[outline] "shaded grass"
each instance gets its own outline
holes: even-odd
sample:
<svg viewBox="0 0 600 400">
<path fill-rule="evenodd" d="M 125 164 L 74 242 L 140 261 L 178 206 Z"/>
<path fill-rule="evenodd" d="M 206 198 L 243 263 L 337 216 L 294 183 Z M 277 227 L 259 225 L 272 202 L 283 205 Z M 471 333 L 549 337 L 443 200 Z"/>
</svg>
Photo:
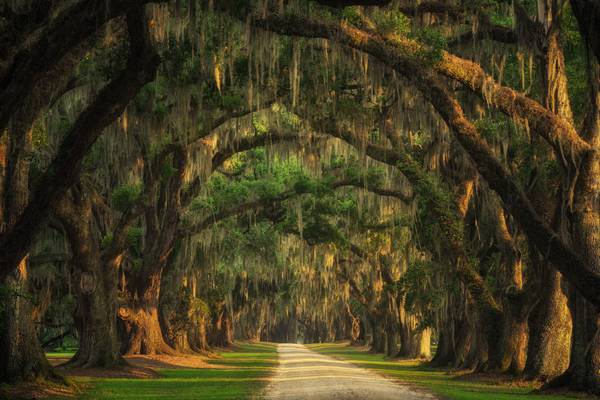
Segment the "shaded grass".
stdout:
<svg viewBox="0 0 600 400">
<path fill-rule="evenodd" d="M 220 353 L 220 358 L 208 361 L 215 368 L 191 369 L 159 369 L 160 377 L 155 379 L 101 378 L 72 378 L 79 384 L 90 386 L 88 390 L 78 398 L 82 400 L 109 399 L 114 400 L 137 399 L 151 400 L 190 399 L 200 400 L 205 399 L 246 399 L 260 392 L 268 382 L 268 378 L 277 364 L 276 346 L 270 344 L 261 343 L 257 344 L 241 344 L 231 351 L 224 351 Z"/>
<path fill-rule="evenodd" d="M 370 353 L 359 348 L 350 346 L 344 343 L 336 343 L 334 344 L 315 344 L 306 346 L 316 352 L 349 361 L 364 368 L 375 370 L 382 374 L 409 384 L 426 389 L 444 399 L 461 400 L 523 400 L 527 399 L 544 400 L 590 399 L 589 396 L 581 395 L 577 396 L 564 394 L 556 395 L 534 393 L 534 387 L 529 385 L 513 385 L 481 379 L 473 380 L 463 377 L 459 377 L 449 372 L 439 369 L 430 368 L 420 362 L 412 360 L 393 360 L 385 359 L 383 355 Z"/>
</svg>

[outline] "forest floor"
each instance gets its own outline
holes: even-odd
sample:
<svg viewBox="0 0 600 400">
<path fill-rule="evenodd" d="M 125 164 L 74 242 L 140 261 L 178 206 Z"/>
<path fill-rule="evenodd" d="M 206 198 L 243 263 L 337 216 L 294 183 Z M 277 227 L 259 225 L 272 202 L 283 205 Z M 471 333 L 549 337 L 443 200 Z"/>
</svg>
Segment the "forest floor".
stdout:
<svg viewBox="0 0 600 400">
<path fill-rule="evenodd" d="M 414 387 L 423 388 L 437 395 L 442 399 L 455 400 L 551 400 L 597 399 L 588 395 L 565 393 L 555 394 L 539 393 L 536 386 L 529 382 L 507 379 L 503 376 L 485 375 L 466 375 L 429 367 L 420 361 L 410 360 L 387 359 L 381 354 L 370 353 L 365 347 L 351 346 L 347 343 L 309 344 L 308 348 L 320 354 L 329 356 L 335 359 L 347 361 L 363 368 L 373 370 L 378 373 Z"/>
<path fill-rule="evenodd" d="M 279 358 L 279 365 L 270 385 L 266 389 L 261 398 L 277 400 L 362 400 L 366 399 L 381 400 L 433 400 L 437 397 L 421 389 L 414 388 L 409 385 L 399 383 L 367 369 L 359 367 L 350 363 L 311 351 L 305 346 L 297 344 L 280 344 L 278 348 Z"/>
<path fill-rule="evenodd" d="M 126 357 L 132 367 L 114 372 L 81 370 L 58 370 L 65 374 L 80 393 L 73 396 L 55 396 L 51 399 L 104 400 L 123 400 L 128 399 L 163 400 L 245 399 L 251 398 L 262 391 L 267 384 L 277 364 L 276 345 L 263 343 L 241 343 L 232 348 L 220 351 L 215 358 L 192 356 L 175 357 L 171 356 L 147 356 Z M 49 353 L 48 357 L 54 363 L 67 360 L 71 353 Z"/>
</svg>

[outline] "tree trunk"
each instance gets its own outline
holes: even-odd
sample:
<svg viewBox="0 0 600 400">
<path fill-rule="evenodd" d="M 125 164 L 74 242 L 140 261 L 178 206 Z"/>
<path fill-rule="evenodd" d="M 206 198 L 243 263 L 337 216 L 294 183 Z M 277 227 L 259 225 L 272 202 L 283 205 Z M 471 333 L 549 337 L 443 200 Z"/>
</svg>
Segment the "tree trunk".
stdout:
<svg viewBox="0 0 600 400">
<path fill-rule="evenodd" d="M 574 290 L 570 297 L 570 307 L 573 318 L 573 328 L 570 365 L 568 371 L 556 380 L 553 384 L 564 383 L 574 389 L 600 393 L 600 340 L 600 315 L 597 308 L 583 298 L 581 294 Z M 597 199 L 600 192 L 600 157 L 594 153 L 595 158 L 587 172 L 587 176 L 581 178 L 584 182 L 588 179 L 585 189 L 579 194 L 576 204 L 574 216 L 575 240 L 576 244 L 595 271 L 600 272 L 600 211 Z"/>
<path fill-rule="evenodd" d="M 208 333 L 207 329 L 206 316 L 201 316 L 196 319 L 192 327 L 188 333 L 188 337 L 191 348 L 195 351 L 204 353 L 208 352 L 210 348 L 208 342 Z M 260 336 L 257 340 L 260 340 Z"/>
<path fill-rule="evenodd" d="M 438 336 L 438 343 L 437 347 L 436 352 L 430 364 L 435 367 L 446 367 L 455 364 L 456 357 L 456 353 L 454 344 L 453 333 L 453 328 L 450 323 L 446 328 L 442 327 L 439 331 Z"/>
<path fill-rule="evenodd" d="M 186 327 L 174 326 L 170 318 L 172 314 L 172 310 L 165 309 L 166 307 L 161 303 L 159 315 L 159 322 L 166 339 L 166 343 L 178 353 L 190 353 L 196 350 L 192 349 L 190 333 L 193 333 L 193 329 L 189 329 Z"/>
<path fill-rule="evenodd" d="M 16 269 L 0 282 L 5 288 L 0 304 L 0 350 L 2 354 L 0 365 L 0 382 L 13 382 L 48 378 L 58 379 L 47 360 L 38 339 L 32 316 L 33 308 L 28 281 L 28 256 L 19 258 Z M 0 154 L 3 159 L 2 180 L 0 184 L 6 197 L 0 198 L 0 208 L 3 212 L 2 220 L 6 225 L 0 224 L 0 234 L 4 228 L 9 229 L 14 225 L 29 201 L 29 188 L 30 156 L 32 141 L 32 117 L 19 112 L 9 133 L 9 154 Z M 27 113 L 29 107 L 21 111 Z"/>
<path fill-rule="evenodd" d="M 542 267 L 541 286 L 543 288 L 540 301 L 530 321 L 530 335 L 525 374 L 530 379 L 546 380 L 560 375 L 568 368 L 570 356 L 570 349 L 572 326 L 572 321 L 567 302 L 567 296 L 563 293 L 561 276 L 557 271 L 546 265 Z"/>
<path fill-rule="evenodd" d="M 505 317 L 503 321 L 499 364 L 497 369 L 501 372 L 510 372 L 511 374 L 518 375 L 524 370 L 526 361 L 528 340 L 528 330 L 527 315 L 523 312 L 521 304 L 514 304 L 506 308 Z M 493 365 L 491 369 L 496 369 Z"/>
<path fill-rule="evenodd" d="M 2 352 L 0 359 L 0 382 L 15 383 L 21 381 L 31 381 L 41 378 L 59 379 L 60 377 L 53 372 L 52 368 L 47 360 L 37 337 L 31 316 L 32 305 L 27 283 L 27 258 L 21 262 L 14 276 L 10 276 L 3 282 L 8 291 L 2 297 L 2 325 L 0 332 L 0 348 Z"/>
<path fill-rule="evenodd" d="M 565 290 L 566 285 L 560 273 L 546 261 L 545 255 L 530 244 L 529 248 L 531 267 L 539 276 L 538 300 L 529 317 L 530 335 L 526 365 L 524 372 L 526 377 L 543 381 L 551 379 L 560 375 L 568 368 L 571 350 L 572 319 Z M 540 215 L 553 225 L 557 231 L 565 232 L 561 227 L 564 221 L 563 214 L 563 199 L 566 195 L 559 187 L 554 191 L 550 191 L 546 190 L 537 190 L 532 193 L 533 202 Z"/>
<path fill-rule="evenodd" d="M 77 352 L 69 363 L 70 366 L 111 368 L 117 365 L 126 364 L 120 353 L 120 344 L 118 339 L 116 323 L 116 308 L 115 304 L 116 294 L 116 278 L 113 271 L 107 271 L 105 275 L 94 275 L 85 272 L 81 274 L 80 285 L 78 292 L 78 302 L 75 320 L 79 335 L 79 348 Z M 86 286 L 85 280 L 98 280 L 96 288 L 89 290 Z"/>
<path fill-rule="evenodd" d="M 373 318 L 371 323 L 372 327 L 372 340 L 371 347 L 370 351 L 377 353 L 385 353 L 385 335 L 382 326 L 380 318 Z"/>
<path fill-rule="evenodd" d="M 397 355 L 398 351 L 398 345 L 397 336 L 396 330 L 390 327 L 387 328 L 385 333 L 386 337 L 386 349 L 385 354 L 389 357 L 393 357 Z"/>
<path fill-rule="evenodd" d="M 495 346 L 499 345 L 501 336 L 502 324 L 502 320 L 494 320 L 481 315 L 481 310 L 470 303 L 467 313 L 468 317 L 462 325 L 458 337 L 456 368 L 471 370 L 479 372 L 488 370 L 491 365 L 495 365 L 496 361 L 491 357 L 499 357 L 499 353 L 493 354 L 500 351 L 500 348 Z"/>
<path fill-rule="evenodd" d="M 158 316 L 158 308 L 154 305 L 141 304 L 130 308 L 121 307 L 119 310 L 119 315 L 124 326 L 124 334 L 121 350 L 123 354 L 129 355 L 144 354 L 148 355 L 161 354 L 174 354 L 175 352 L 164 340 Z"/>
<path fill-rule="evenodd" d="M 352 345 L 360 343 L 364 340 L 364 326 L 363 322 L 361 318 L 354 315 L 351 311 L 349 306 L 347 306 L 347 309 L 350 320 L 350 333 L 349 331 L 350 342 Z"/>
<path fill-rule="evenodd" d="M 118 314 L 122 327 L 121 331 L 122 341 L 121 352 L 126 355 L 145 354 L 175 354 L 175 350 L 166 343 L 159 320 L 159 312 L 158 308 L 162 268 L 157 268 L 146 276 L 138 276 L 133 282 L 129 282 L 128 286 L 134 285 L 135 289 L 127 294 L 129 304 L 119 307 Z"/>
<path fill-rule="evenodd" d="M 173 144 L 158 155 L 156 159 L 150 160 L 148 147 L 142 138 L 138 137 L 144 161 L 143 179 L 148 198 L 153 198 L 154 202 L 143 205 L 144 223 L 144 244 L 141 269 L 128 271 L 127 286 L 124 293 L 127 304 L 119 308 L 119 317 L 122 324 L 121 332 L 123 337 L 121 351 L 125 354 L 174 354 L 175 350 L 167 344 L 160 322 L 159 304 L 162 280 L 165 269 L 173 265 L 172 257 L 178 252 L 174 250 L 177 243 L 177 233 L 179 225 L 179 214 L 181 210 L 181 187 L 183 183 L 188 154 L 180 144 Z M 157 172 L 167 156 L 173 154 L 171 162 L 177 172 L 168 179 L 157 181 L 161 175 Z"/>
<path fill-rule="evenodd" d="M 209 337 L 209 343 L 211 346 L 222 347 L 230 347 L 233 343 L 233 322 L 230 313 L 224 303 L 222 306 L 217 309 L 213 315 L 213 320 Z"/>
<path fill-rule="evenodd" d="M 429 358 L 431 355 L 431 349 L 430 345 L 431 337 L 431 330 L 427 328 L 420 330 L 410 329 L 412 328 L 403 326 L 401 330 L 401 348 L 397 355 L 399 357 L 414 359 L 418 359 Z"/>
<path fill-rule="evenodd" d="M 358 331 L 358 335 L 355 343 L 358 344 L 362 344 L 362 345 L 366 344 L 366 328 L 365 323 L 363 317 L 359 318 Z"/>
<path fill-rule="evenodd" d="M 597 332 L 598 330 L 599 317 L 597 312 L 582 296 L 577 293 L 573 293 L 570 297 L 569 302 L 571 312 L 573 316 L 573 329 L 571 343 L 571 356 L 568 370 L 553 380 L 547 386 L 551 388 L 560 387 L 567 387 L 574 390 L 586 391 L 598 394 L 600 391 L 600 359 L 600 338 Z"/>
<path fill-rule="evenodd" d="M 436 326 L 438 341 L 436 352 L 430 363 L 432 366 L 445 367 L 456 364 L 457 354 L 456 342 L 460 337 L 457 331 L 457 327 L 463 326 L 464 318 L 460 305 L 456 305 L 456 297 L 451 295 L 445 310 L 445 314 L 441 320 Z M 459 300 L 458 304 L 463 304 Z"/>
<path fill-rule="evenodd" d="M 64 226 L 73 256 L 75 282 L 77 282 L 76 289 L 77 307 L 74 318 L 80 340 L 79 349 L 68 365 L 78 367 L 101 367 L 108 368 L 125 363 L 119 352 L 120 343 L 118 339 L 116 326 L 117 268 L 108 262 L 102 257 L 96 237 L 93 232 L 92 219 L 92 205 L 89 194 L 84 192 L 82 188 L 75 186 L 66 197 L 56 204 L 54 211 Z"/>
<path fill-rule="evenodd" d="M 427 358 L 431 357 L 431 350 L 430 346 L 431 336 L 431 331 L 429 328 L 419 329 L 418 325 L 418 321 L 416 317 L 404 311 L 401 314 L 401 325 L 400 329 L 401 343 L 400 350 L 397 354 L 398 357 L 408 358 L 412 359 Z"/>
<path fill-rule="evenodd" d="M 585 122 L 584 132 L 588 142 L 596 151 L 589 153 L 582 162 L 576 184 L 572 217 L 574 236 L 574 245 L 594 272 L 600 273 L 600 204 L 598 200 L 600 196 L 600 155 L 598 151 L 600 147 L 600 64 L 593 57 L 589 57 L 589 81 L 591 90 L 590 101 L 590 109 Z M 573 319 L 573 328 L 570 367 L 562 376 L 557 378 L 551 385 L 564 384 L 578 390 L 584 390 L 595 393 L 600 393 L 600 314 L 597 308 L 588 301 L 583 298 L 582 294 L 574 290 L 570 296 L 569 303 Z"/>
</svg>

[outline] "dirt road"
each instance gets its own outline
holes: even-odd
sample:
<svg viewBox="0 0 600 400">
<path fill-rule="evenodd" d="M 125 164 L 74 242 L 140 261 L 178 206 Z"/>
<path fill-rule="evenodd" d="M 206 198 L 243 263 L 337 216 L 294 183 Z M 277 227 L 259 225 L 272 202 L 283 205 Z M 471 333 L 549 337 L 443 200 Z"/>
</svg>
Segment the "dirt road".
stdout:
<svg viewBox="0 0 600 400">
<path fill-rule="evenodd" d="M 304 345 L 290 344 L 280 344 L 278 348 L 279 358 L 279 365 L 276 373 L 262 398 L 266 399 L 313 400 L 357 400 L 361 399 L 378 400 L 431 400 L 437 398 L 432 395 L 395 382 L 375 373 L 343 361 L 319 354 L 308 349 Z"/>
</svg>

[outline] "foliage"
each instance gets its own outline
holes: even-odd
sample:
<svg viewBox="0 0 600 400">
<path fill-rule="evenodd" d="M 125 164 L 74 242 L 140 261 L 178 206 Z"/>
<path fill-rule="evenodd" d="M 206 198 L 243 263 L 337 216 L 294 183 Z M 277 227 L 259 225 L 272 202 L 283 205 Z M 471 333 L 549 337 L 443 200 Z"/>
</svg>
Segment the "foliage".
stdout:
<svg viewBox="0 0 600 400">
<path fill-rule="evenodd" d="M 373 19 L 377 26 L 379 32 L 385 35 L 394 34 L 402 36 L 408 34 L 411 30 L 411 21 L 407 16 L 398 10 L 394 9 L 388 10 L 378 8 L 373 11 Z"/>
<path fill-rule="evenodd" d="M 436 285 L 435 278 L 440 276 L 443 272 L 443 266 L 429 261 L 418 261 L 409 264 L 399 283 L 400 290 L 405 300 L 405 309 L 416 315 L 421 316 L 420 322 L 420 326 L 435 327 L 434 317 L 439 311 L 444 297 L 447 292 L 447 288 Z"/>
<path fill-rule="evenodd" d="M 102 249 L 106 249 L 109 247 L 113 240 L 113 234 L 110 232 L 109 232 L 102 238 L 101 243 L 101 247 Z"/>
<path fill-rule="evenodd" d="M 111 205 L 117 210 L 121 212 L 125 212 L 136 203 L 139 198 L 141 194 L 141 186 L 137 185 L 122 185 L 114 190 L 111 196 Z"/>
<path fill-rule="evenodd" d="M 442 53 L 447 47 L 447 41 L 445 37 L 439 29 L 429 27 L 425 27 L 413 33 L 416 39 L 425 45 L 418 55 L 423 60 L 427 63 L 432 65 L 442 60 Z"/>
<path fill-rule="evenodd" d="M 142 239 L 144 234 L 144 230 L 140 227 L 132 227 L 127 230 L 127 245 L 138 250 L 138 251 L 141 250 Z"/>
</svg>

